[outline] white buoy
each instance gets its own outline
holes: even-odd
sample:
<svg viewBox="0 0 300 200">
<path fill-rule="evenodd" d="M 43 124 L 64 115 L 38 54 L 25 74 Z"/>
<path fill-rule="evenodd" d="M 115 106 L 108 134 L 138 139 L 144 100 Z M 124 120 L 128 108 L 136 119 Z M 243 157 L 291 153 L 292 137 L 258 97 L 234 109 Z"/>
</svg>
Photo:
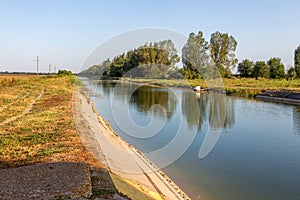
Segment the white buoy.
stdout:
<svg viewBox="0 0 300 200">
<path fill-rule="evenodd" d="M 194 91 L 201 91 L 201 86 L 195 86 L 194 89 Z"/>
</svg>

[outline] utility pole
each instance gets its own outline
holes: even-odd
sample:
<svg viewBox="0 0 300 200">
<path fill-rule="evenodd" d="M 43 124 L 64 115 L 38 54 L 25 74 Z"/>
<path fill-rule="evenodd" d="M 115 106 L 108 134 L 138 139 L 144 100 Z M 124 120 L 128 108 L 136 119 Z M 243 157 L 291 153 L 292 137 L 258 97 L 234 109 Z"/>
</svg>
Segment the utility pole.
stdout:
<svg viewBox="0 0 300 200">
<path fill-rule="evenodd" d="M 54 72 L 56 75 L 56 66 L 54 66 Z"/>
<path fill-rule="evenodd" d="M 51 63 L 49 63 L 49 74 L 51 74 Z"/>
<path fill-rule="evenodd" d="M 39 57 L 38 55 L 36 60 L 35 60 L 37 64 L 36 67 L 37 65 L 37 76 L 39 76 L 39 65 L 40 59 L 39 61 Z"/>
</svg>

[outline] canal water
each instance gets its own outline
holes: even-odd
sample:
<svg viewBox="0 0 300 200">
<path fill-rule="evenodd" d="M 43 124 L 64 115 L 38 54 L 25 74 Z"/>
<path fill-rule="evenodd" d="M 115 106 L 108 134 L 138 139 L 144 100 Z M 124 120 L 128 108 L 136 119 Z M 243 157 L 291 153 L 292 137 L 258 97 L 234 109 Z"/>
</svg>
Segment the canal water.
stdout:
<svg viewBox="0 0 300 200">
<path fill-rule="evenodd" d="M 249 99 L 225 96 L 221 94 L 195 94 L 192 90 L 184 89 L 166 88 L 107 81 L 99 82 L 83 79 L 85 83 L 91 92 L 91 96 L 97 110 L 105 119 L 109 121 L 113 129 L 128 142 L 143 152 L 157 165 L 193 199 L 216 200 L 236 200 L 295 199 L 300 199 L 300 109 L 294 106 L 258 101 Z"/>
</svg>

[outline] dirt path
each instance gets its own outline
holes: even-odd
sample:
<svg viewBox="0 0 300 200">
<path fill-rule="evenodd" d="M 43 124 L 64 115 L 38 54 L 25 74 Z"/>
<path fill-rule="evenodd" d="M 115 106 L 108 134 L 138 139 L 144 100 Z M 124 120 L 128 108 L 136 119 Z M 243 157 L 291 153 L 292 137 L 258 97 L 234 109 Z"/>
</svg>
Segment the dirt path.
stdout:
<svg viewBox="0 0 300 200">
<path fill-rule="evenodd" d="M 23 111 L 20 115 L 17 115 L 9 118 L 0 123 L 0 126 L 2 126 L 16 120 L 21 117 L 25 115 L 30 112 L 33 108 L 34 104 L 40 99 L 41 99 L 44 94 L 45 90 L 44 88 L 42 91 L 36 99 L 25 109 Z M 28 94 L 29 96 L 30 91 Z M 25 98 L 27 95 L 26 93 Z"/>
<path fill-rule="evenodd" d="M 15 104 L 15 103 L 20 101 L 28 96 L 29 96 L 29 95 L 32 91 L 32 89 L 30 90 L 23 96 L 19 98 L 14 99 L 13 102 L 3 106 L 3 107 L 0 108 L 0 112 L 1 112 L 7 108 L 8 107 L 14 104 Z"/>
<path fill-rule="evenodd" d="M 163 199 L 190 199 L 187 195 L 161 171 L 157 168 L 139 152 L 137 150 L 127 143 L 106 126 L 105 121 L 98 115 L 94 111 L 93 106 L 90 105 L 88 100 L 83 95 L 75 91 L 75 95 L 80 99 L 83 117 L 88 121 L 90 130 L 92 131 L 97 142 L 99 144 L 104 156 L 100 157 L 102 164 L 107 166 L 112 173 L 129 180 L 145 188 L 158 194 Z"/>
</svg>

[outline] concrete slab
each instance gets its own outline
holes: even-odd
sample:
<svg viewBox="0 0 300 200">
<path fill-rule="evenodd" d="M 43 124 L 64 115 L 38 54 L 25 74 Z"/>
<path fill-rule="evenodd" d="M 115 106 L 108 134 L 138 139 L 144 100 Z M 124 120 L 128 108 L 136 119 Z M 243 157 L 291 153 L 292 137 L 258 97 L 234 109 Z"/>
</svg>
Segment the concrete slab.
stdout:
<svg viewBox="0 0 300 200">
<path fill-rule="evenodd" d="M 0 170 L 0 199 L 4 200 L 13 199 L 41 199 L 74 198 L 87 197 L 91 195 L 92 188 L 89 169 L 85 163 L 57 162 L 59 163 L 52 163 L 40 164 L 22 167 L 6 169 Z"/>
</svg>

